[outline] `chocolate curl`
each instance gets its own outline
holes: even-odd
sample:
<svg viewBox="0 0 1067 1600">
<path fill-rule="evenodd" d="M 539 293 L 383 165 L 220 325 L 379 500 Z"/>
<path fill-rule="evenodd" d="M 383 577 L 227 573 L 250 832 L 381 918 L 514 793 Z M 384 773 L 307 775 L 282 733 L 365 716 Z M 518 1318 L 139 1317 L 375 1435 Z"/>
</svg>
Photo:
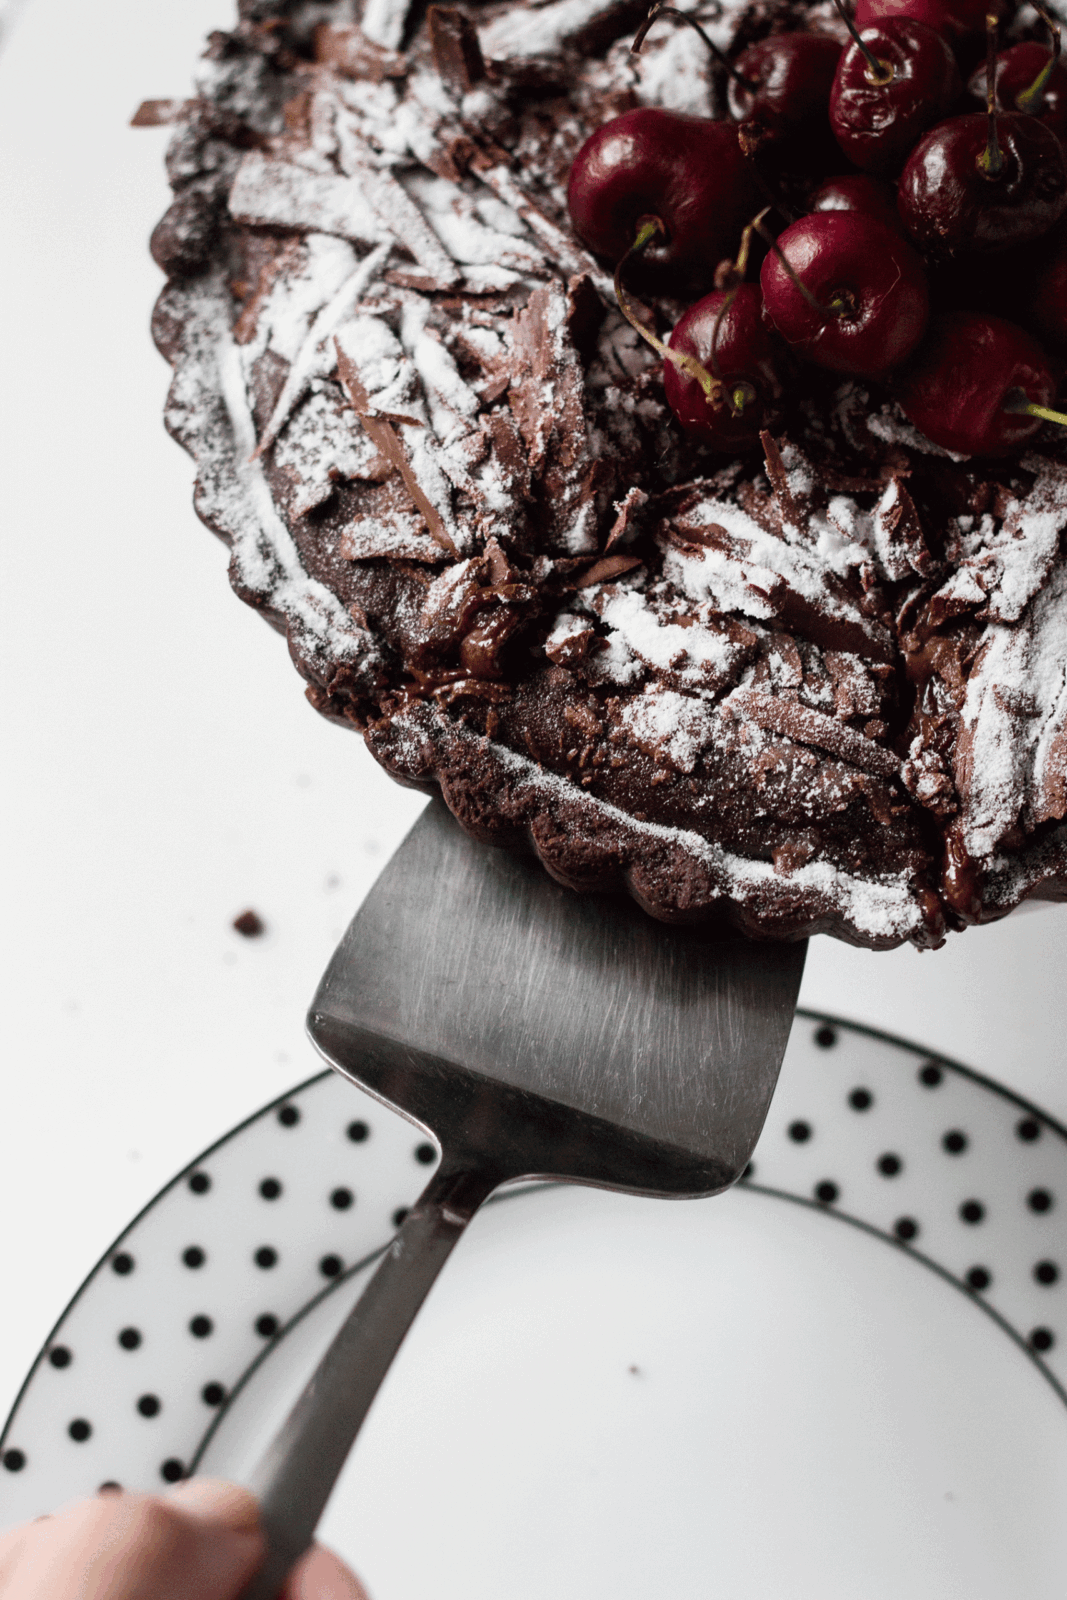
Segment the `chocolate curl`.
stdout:
<svg viewBox="0 0 1067 1600">
<path fill-rule="evenodd" d="M 901 762 L 895 753 L 839 721 L 785 696 L 769 695 L 750 689 L 737 690 L 723 702 L 723 710 L 730 715 L 743 714 L 768 731 L 776 732 L 796 742 L 820 748 L 872 775 L 888 779 L 899 775 Z"/>
<path fill-rule="evenodd" d="M 456 8 L 431 4 L 428 13 L 428 26 L 435 67 L 445 85 L 460 95 L 466 94 L 487 75 L 477 31 L 466 15 Z"/>
<path fill-rule="evenodd" d="M 379 451 L 398 471 L 416 508 L 425 521 L 429 534 L 440 547 L 458 561 L 459 555 L 439 513 L 429 500 L 418 483 L 389 414 L 375 413 L 355 365 L 335 339 L 340 380 L 346 396 L 366 432 Z"/>
<path fill-rule="evenodd" d="M 642 564 L 641 557 L 625 556 L 621 554 L 606 556 L 596 562 L 572 585 L 576 589 L 583 589 L 612 579 Z"/>
<path fill-rule="evenodd" d="M 131 117 L 129 125 L 134 128 L 163 126 L 172 124 L 179 120 L 186 104 L 186 100 L 170 99 L 144 100 Z"/>
</svg>

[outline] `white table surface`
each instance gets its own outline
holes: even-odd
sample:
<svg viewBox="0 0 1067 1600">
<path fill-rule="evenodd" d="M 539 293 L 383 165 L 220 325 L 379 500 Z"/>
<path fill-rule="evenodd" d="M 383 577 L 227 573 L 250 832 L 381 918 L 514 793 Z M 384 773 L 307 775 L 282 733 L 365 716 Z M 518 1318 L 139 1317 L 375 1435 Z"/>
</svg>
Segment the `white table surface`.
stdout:
<svg viewBox="0 0 1067 1600">
<path fill-rule="evenodd" d="M 26 0 L 12 9 L 0 52 L 0 215 L 3 219 L 0 449 L 3 491 L 3 915 L 0 1137 L 0 1414 L 4 1413 L 53 1320 L 111 1238 L 180 1166 L 255 1107 L 318 1068 L 301 1021 L 321 968 L 359 901 L 423 803 L 382 775 L 357 739 L 323 722 L 306 706 L 282 641 L 229 594 L 223 550 L 192 514 L 190 465 L 159 422 L 168 373 L 147 336 L 149 312 L 160 282 L 145 242 L 168 197 L 161 166 L 167 131 L 127 129 L 140 99 L 184 95 L 201 36 L 230 20 L 227 0 Z M 813 941 L 801 1001 L 917 1039 L 990 1073 L 1067 1119 L 1067 914 L 1052 908 L 955 939 L 939 954 L 858 952 L 826 938 Z M 241 940 L 230 920 L 250 905 L 269 923 L 265 939 Z"/>
</svg>

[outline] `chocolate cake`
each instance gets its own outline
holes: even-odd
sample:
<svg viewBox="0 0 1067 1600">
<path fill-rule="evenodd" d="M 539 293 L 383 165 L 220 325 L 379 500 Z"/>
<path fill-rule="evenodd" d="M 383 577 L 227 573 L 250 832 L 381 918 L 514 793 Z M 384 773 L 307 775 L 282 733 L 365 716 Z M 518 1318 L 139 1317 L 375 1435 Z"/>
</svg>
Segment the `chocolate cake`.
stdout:
<svg viewBox="0 0 1067 1600">
<path fill-rule="evenodd" d="M 1050 425 L 1015 459 L 982 462 L 950 455 L 917 432 L 886 393 L 855 379 L 809 372 L 755 456 L 717 456 L 680 431 L 665 402 L 661 363 L 619 312 L 608 268 L 581 245 L 566 215 L 567 172 L 584 139 L 609 118 L 640 104 L 725 116 L 725 79 L 685 27 L 656 28 L 637 57 L 628 48 L 648 0 L 568 0 L 425 11 L 406 1 L 242 0 L 234 31 L 213 33 L 190 101 L 145 103 L 137 121 L 176 121 L 167 166 L 176 197 L 152 238 L 167 280 L 154 317 L 155 340 L 174 369 L 166 425 L 197 462 L 196 511 L 230 545 L 233 588 L 284 634 L 315 709 L 362 734 L 375 757 L 402 783 L 439 788 L 463 826 L 486 842 L 533 847 L 552 876 L 577 889 L 627 888 L 653 915 L 670 921 L 722 916 L 752 936 L 793 938 L 819 931 L 874 948 L 940 945 L 947 931 L 1002 917 L 1028 897 L 1067 897 L 1067 452 Z M 832 7 L 708 2 L 698 16 L 724 51 L 788 25 L 844 36 Z M 654 307 L 667 328 L 686 306 L 660 296 Z"/>
</svg>

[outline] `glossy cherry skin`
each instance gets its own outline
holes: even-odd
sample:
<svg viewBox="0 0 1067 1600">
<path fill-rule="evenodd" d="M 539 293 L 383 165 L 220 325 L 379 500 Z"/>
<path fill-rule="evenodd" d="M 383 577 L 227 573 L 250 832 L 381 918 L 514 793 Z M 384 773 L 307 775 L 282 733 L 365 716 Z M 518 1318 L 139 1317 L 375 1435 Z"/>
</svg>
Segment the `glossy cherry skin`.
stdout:
<svg viewBox="0 0 1067 1600">
<path fill-rule="evenodd" d="M 758 199 L 749 167 L 740 150 L 736 125 L 649 107 L 629 111 L 603 125 L 585 142 L 572 165 L 568 188 L 568 208 L 575 231 L 592 252 L 616 265 L 634 242 L 640 219 L 655 216 L 662 221 L 666 238 L 651 241 L 642 254 L 644 260 L 662 267 L 702 265 L 710 276 L 720 260 L 735 253 L 742 228 L 755 211 Z"/>
<path fill-rule="evenodd" d="M 1050 48 L 1041 42 L 1031 41 L 1018 44 L 1000 53 L 997 58 L 996 84 L 998 105 L 1005 110 L 1025 109 L 1017 106 L 1017 97 L 1030 88 L 1049 61 Z M 1032 113 L 1062 138 L 1067 134 L 1067 67 L 1061 61 L 1055 65 L 1045 86 L 1040 103 Z M 986 69 L 984 64 L 972 74 L 968 84 L 968 93 L 984 105 L 986 98 Z"/>
<path fill-rule="evenodd" d="M 1004 11 L 1004 6 L 991 6 L 984 0 L 855 0 L 854 23 L 861 31 L 891 18 L 907 18 L 924 23 L 953 42 L 984 31 L 987 10 Z"/>
<path fill-rule="evenodd" d="M 1039 239 L 1067 209 L 1067 165 L 1062 144 L 1053 132 L 1036 118 L 1019 113 L 1006 113 L 997 118 L 998 139 L 1003 158 L 1003 170 L 997 178 L 986 178 L 978 163 L 987 146 L 988 120 L 983 112 L 943 121 L 920 140 L 904 168 L 898 187 L 898 206 L 906 229 L 925 251 L 945 257 L 964 250 L 994 251 Z"/>
<path fill-rule="evenodd" d="M 731 77 L 728 92 L 731 113 L 740 121 L 756 121 L 777 137 L 798 131 L 823 132 L 827 103 L 842 48 L 838 41 L 826 35 L 800 32 L 774 35 L 748 46 L 733 63 L 738 74 L 756 86 L 749 90 Z"/>
<path fill-rule="evenodd" d="M 683 429 L 718 451 L 736 452 L 757 446 L 760 430 L 777 423 L 784 391 L 774 339 L 762 319 L 762 297 L 755 284 L 742 284 L 722 320 L 715 346 L 718 374 L 730 389 L 740 384 L 752 391 L 739 416 L 735 414 L 725 395 L 720 404 L 710 404 L 699 382 L 666 359 L 663 374 L 667 401 Z M 668 342 L 671 348 L 693 356 L 712 374 L 712 341 L 716 320 L 728 296 L 726 291 L 715 291 L 694 304 L 677 323 Z"/>
<path fill-rule="evenodd" d="M 813 212 L 855 211 L 871 217 L 899 234 L 903 232 L 896 201 L 895 191 L 886 182 L 866 174 L 846 174 L 825 179 L 813 192 L 808 200 L 808 211 Z"/>
<path fill-rule="evenodd" d="M 774 251 L 767 254 L 760 272 L 766 314 L 798 356 L 830 370 L 866 377 L 881 376 L 907 359 L 923 337 L 929 316 L 929 295 L 923 263 L 905 240 L 872 218 L 857 212 L 828 211 L 810 215 L 789 226 L 778 238 L 778 246 L 804 285 L 825 308 L 839 297 L 848 308 L 843 314 L 817 309 L 807 302 Z"/>
<path fill-rule="evenodd" d="M 876 59 L 893 69 L 890 83 L 881 84 L 870 81 L 868 63 L 854 41 L 845 49 L 839 63 L 829 101 L 830 126 L 843 154 L 858 167 L 870 172 L 888 173 L 898 170 L 922 132 L 949 113 L 962 90 L 955 56 L 943 36 L 921 22 L 908 19 L 889 19 L 863 30 L 860 37 Z"/>
<path fill-rule="evenodd" d="M 1049 407 L 1057 387 L 1049 360 L 1038 343 L 1021 328 L 998 317 L 959 310 L 933 320 L 927 342 L 898 385 L 897 399 L 905 415 L 930 440 L 945 449 L 965 455 L 1010 455 L 1040 427 L 1040 419 L 1004 410 L 1004 404 L 1013 390 L 1022 390 L 1030 401 Z"/>
</svg>

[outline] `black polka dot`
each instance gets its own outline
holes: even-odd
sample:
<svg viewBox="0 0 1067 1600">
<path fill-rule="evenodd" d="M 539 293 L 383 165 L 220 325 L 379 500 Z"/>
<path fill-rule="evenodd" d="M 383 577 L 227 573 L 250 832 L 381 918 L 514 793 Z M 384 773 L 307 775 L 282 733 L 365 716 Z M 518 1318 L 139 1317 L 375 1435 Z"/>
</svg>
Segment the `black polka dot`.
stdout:
<svg viewBox="0 0 1067 1600">
<path fill-rule="evenodd" d="M 811 1138 L 812 1132 L 811 1124 L 802 1120 L 794 1120 L 788 1127 L 788 1135 L 791 1140 L 798 1143 L 805 1143 Z"/>
<path fill-rule="evenodd" d="M 401 1207 L 393 1212 L 392 1217 L 392 1223 L 394 1227 L 398 1228 L 402 1226 L 409 1213 L 409 1208 Z"/>
<path fill-rule="evenodd" d="M 4 1467 L 7 1471 L 15 1473 L 23 1470 L 26 1464 L 26 1457 L 23 1451 L 17 1448 L 11 1448 L 5 1451 L 1 1459 Z"/>
<path fill-rule="evenodd" d="M 436 1158 L 436 1150 L 430 1143 L 422 1143 L 415 1148 L 414 1153 L 415 1160 L 419 1163 L 425 1165 L 433 1163 Z"/>
<path fill-rule="evenodd" d="M 358 1143 L 366 1141 L 370 1133 L 370 1129 L 367 1123 L 361 1120 L 356 1120 L 349 1124 L 346 1131 L 348 1139 L 353 1142 Z"/>
<path fill-rule="evenodd" d="M 1032 1348 L 1040 1352 L 1045 1352 L 1051 1349 L 1055 1342 L 1055 1337 L 1052 1331 L 1046 1327 L 1037 1327 L 1032 1330 L 1029 1336 L 1029 1342 Z"/>
<path fill-rule="evenodd" d="M 182 1255 L 182 1259 L 186 1267 L 194 1270 L 202 1267 L 206 1259 L 205 1251 L 200 1247 L 194 1245 L 186 1248 Z"/>
<path fill-rule="evenodd" d="M 277 1333 L 279 1326 L 279 1321 L 274 1315 L 267 1313 L 259 1316 L 256 1320 L 254 1325 L 257 1333 L 264 1338 L 271 1338 Z"/>
<path fill-rule="evenodd" d="M 823 1049 L 829 1049 L 837 1044 L 837 1030 L 830 1025 L 824 1024 L 817 1028 L 814 1034 L 814 1040 L 817 1046 Z"/>
<path fill-rule="evenodd" d="M 984 1266 L 973 1266 L 966 1274 L 966 1281 L 970 1288 L 979 1292 L 988 1288 L 992 1280 L 990 1272 Z"/>
<path fill-rule="evenodd" d="M 750 1161 L 746 1166 L 742 1173 L 739 1181 L 748 1181 L 754 1178 L 756 1173 L 756 1168 L 754 1163 Z"/>
<path fill-rule="evenodd" d="M 968 1147 L 968 1137 L 960 1130 L 950 1130 L 943 1135 L 941 1143 L 944 1150 L 949 1154 L 956 1155 L 963 1153 Z"/>
<path fill-rule="evenodd" d="M 255 1264 L 263 1270 L 272 1268 L 277 1264 L 278 1258 L 277 1251 L 269 1246 L 263 1246 L 256 1250 L 254 1257 Z"/>
<path fill-rule="evenodd" d="M 204 1386 L 201 1392 L 201 1397 L 204 1403 L 212 1407 L 216 1407 L 222 1404 L 226 1397 L 226 1392 L 223 1386 L 216 1382 L 210 1382 Z"/>
<path fill-rule="evenodd" d="M 964 1202 L 959 1209 L 959 1215 L 964 1222 L 973 1225 L 980 1223 L 984 1219 L 985 1209 L 982 1203 L 973 1198 Z"/>
<path fill-rule="evenodd" d="M 918 1080 L 924 1087 L 931 1088 L 939 1087 L 943 1079 L 943 1070 L 936 1062 L 928 1061 L 918 1071 Z"/>
<path fill-rule="evenodd" d="M 259 1193 L 264 1200 L 272 1201 L 280 1197 L 283 1185 L 276 1177 L 267 1177 L 262 1180 L 259 1186 Z"/>
<path fill-rule="evenodd" d="M 1041 1214 L 1051 1210 L 1053 1203 L 1053 1197 L 1049 1191 L 1043 1188 L 1036 1188 L 1027 1195 L 1027 1205 L 1033 1212 Z"/>
<path fill-rule="evenodd" d="M 354 1197 L 349 1189 L 339 1186 L 330 1193 L 330 1203 L 336 1210 L 347 1210 L 352 1206 Z"/>
<path fill-rule="evenodd" d="M 161 1409 L 161 1402 L 157 1396 L 150 1394 L 144 1394 L 137 1400 L 137 1410 L 144 1418 L 152 1418 L 158 1415 Z"/>
<path fill-rule="evenodd" d="M 160 1469 L 161 1476 L 167 1483 L 175 1483 L 182 1479 L 185 1474 L 184 1464 L 176 1458 L 169 1458 L 162 1463 Z"/>
<path fill-rule="evenodd" d="M 103 1496 L 122 1493 L 122 1488 L 121 1484 L 114 1480 L 108 1480 L 98 1485 L 97 1494 Z"/>
<path fill-rule="evenodd" d="M 816 1185 L 814 1191 L 816 1199 L 823 1204 L 833 1204 L 839 1198 L 839 1188 L 835 1183 L 829 1180 L 823 1180 Z"/>
<path fill-rule="evenodd" d="M 1058 1266 L 1052 1260 L 1042 1260 L 1035 1264 L 1033 1271 L 1033 1275 L 1036 1281 L 1045 1286 L 1050 1286 L 1058 1281 L 1060 1274 Z"/>
<path fill-rule="evenodd" d="M 213 1333 L 214 1325 L 211 1319 L 207 1315 L 200 1314 L 193 1317 L 189 1324 L 189 1331 L 195 1338 L 202 1339 L 208 1337 Z"/>
<path fill-rule="evenodd" d="M 76 1442 L 86 1442 L 92 1434 L 92 1426 L 86 1419 L 79 1418 L 73 1420 L 68 1427 L 68 1435 Z"/>
<path fill-rule="evenodd" d="M 207 1173 L 199 1171 L 193 1173 L 188 1180 L 188 1187 L 194 1194 L 203 1195 L 211 1189 L 211 1179 Z"/>
<path fill-rule="evenodd" d="M 1016 1125 L 1015 1131 L 1018 1138 L 1024 1142 L 1030 1143 L 1035 1141 L 1040 1137 L 1042 1129 L 1037 1119 L 1029 1116 L 1021 1119 Z"/>
<path fill-rule="evenodd" d="M 290 1103 L 279 1108 L 277 1115 L 278 1122 L 283 1126 L 289 1128 L 296 1126 L 299 1122 L 301 1115 L 299 1109 Z"/>
<path fill-rule="evenodd" d="M 894 1232 L 897 1238 L 905 1242 L 909 1242 L 918 1236 L 919 1226 L 915 1219 L 908 1216 L 901 1216 L 894 1224 Z"/>
<path fill-rule="evenodd" d="M 903 1165 L 902 1159 L 896 1154 L 892 1152 L 886 1152 L 879 1157 L 877 1163 L 878 1171 L 885 1177 L 895 1177 L 901 1172 Z"/>
<path fill-rule="evenodd" d="M 111 1266 L 114 1272 L 120 1276 L 127 1276 L 134 1270 L 135 1264 L 134 1258 L 126 1252 L 120 1252 L 112 1258 Z"/>
<path fill-rule="evenodd" d="M 136 1328 L 131 1326 L 122 1329 L 117 1337 L 118 1342 L 123 1349 L 130 1351 L 138 1349 L 142 1342 L 142 1333 Z"/>
<path fill-rule="evenodd" d="M 865 1112 L 873 1105 L 873 1096 L 870 1090 L 864 1087 L 855 1087 L 848 1096 L 848 1102 L 852 1109 L 858 1112 Z"/>
<path fill-rule="evenodd" d="M 322 1275 L 328 1278 L 334 1278 L 340 1275 L 343 1270 L 343 1263 L 341 1258 L 333 1253 L 323 1257 L 319 1263 L 319 1270 Z"/>
<path fill-rule="evenodd" d="M 57 1369 L 63 1369 L 69 1366 L 73 1359 L 72 1354 L 68 1347 L 62 1345 L 58 1345 L 51 1348 L 48 1358 L 52 1366 Z"/>
</svg>

